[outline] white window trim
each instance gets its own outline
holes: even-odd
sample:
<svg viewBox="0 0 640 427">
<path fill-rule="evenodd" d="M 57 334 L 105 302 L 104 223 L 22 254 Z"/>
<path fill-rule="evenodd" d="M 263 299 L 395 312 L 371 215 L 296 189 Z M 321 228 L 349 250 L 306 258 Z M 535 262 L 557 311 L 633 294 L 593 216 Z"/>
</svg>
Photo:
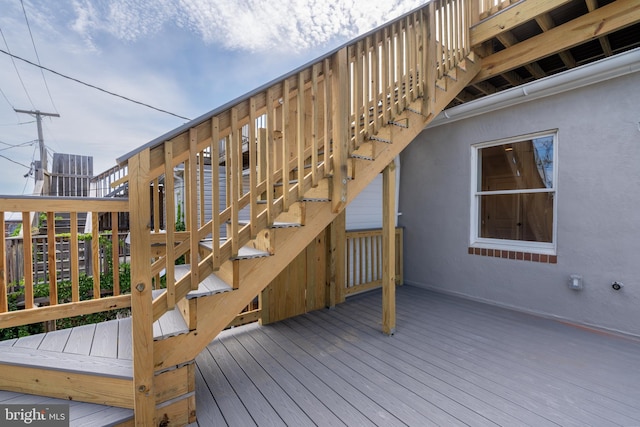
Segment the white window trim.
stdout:
<svg viewBox="0 0 640 427">
<path fill-rule="evenodd" d="M 520 252 L 528 252 L 540 254 L 557 255 L 557 227 L 558 219 L 557 215 L 558 197 L 558 146 L 559 142 L 558 135 L 558 129 L 552 129 L 503 139 L 484 142 L 471 145 L 471 168 L 470 215 L 470 248 L 495 249 Z M 523 193 L 518 190 L 497 191 L 493 192 L 478 191 L 478 151 L 483 148 L 519 142 L 526 140 L 539 138 L 545 136 L 550 136 L 554 137 L 553 162 L 553 188 L 549 189 L 531 189 L 526 192 L 547 192 L 554 193 L 552 243 L 485 238 L 479 237 L 479 201 L 481 195 L 492 194 L 506 194 Z"/>
</svg>

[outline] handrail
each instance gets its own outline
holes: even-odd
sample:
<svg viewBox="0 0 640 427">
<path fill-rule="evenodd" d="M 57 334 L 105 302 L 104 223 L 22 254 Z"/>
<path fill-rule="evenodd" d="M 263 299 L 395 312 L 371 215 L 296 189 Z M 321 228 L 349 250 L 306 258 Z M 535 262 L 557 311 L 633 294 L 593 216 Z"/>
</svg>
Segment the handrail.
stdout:
<svg viewBox="0 0 640 427">
<path fill-rule="evenodd" d="M 5 238 L 0 239 L 0 328 L 17 326 L 126 307 L 130 306 L 130 295 L 121 295 L 118 270 L 120 265 L 118 227 L 118 217 L 129 210 L 128 199 L 82 199 L 82 203 L 76 198 L 20 196 L 2 196 L 2 210 L 0 214 L 0 226 L 4 230 L 4 212 L 20 212 L 22 219 L 21 230 L 23 241 L 22 256 L 23 260 L 22 283 L 7 283 L 7 250 Z M 81 292 L 80 258 L 80 238 L 91 240 L 91 260 L 92 270 L 90 275 L 93 285 Z M 65 233 L 69 255 L 70 283 L 65 284 L 66 280 L 59 275 L 57 266 L 60 262 L 61 236 L 56 231 L 56 224 L 64 223 L 69 225 Z M 24 310 L 9 311 L 10 287 L 17 287 L 23 295 Z M 47 281 L 35 282 L 34 267 L 36 263 L 46 263 Z M 109 242 L 112 247 L 110 259 L 100 258 L 100 252 L 105 249 L 99 242 L 101 237 Z M 109 265 L 113 279 L 111 283 L 100 283 L 101 272 L 107 269 L 105 262 Z M 78 217 L 86 211 L 89 221 L 85 227 L 89 233 L 84 232 Z M 47 241 L 40 251 L 34 251 L 34 242 Z M 36 293 L 40 293 L 40 300 L 46 302 L 47 306 L 39 307 L 36 301 Z M 62 295 L 63 285 L 69 295 Z M 102 295 L 108 287 L 110 296 Z M 34 260 L 33 256 L 42 256 L 42 260 Z M 89 246 L 85 244 L 82 249 Z"/>
</svg>

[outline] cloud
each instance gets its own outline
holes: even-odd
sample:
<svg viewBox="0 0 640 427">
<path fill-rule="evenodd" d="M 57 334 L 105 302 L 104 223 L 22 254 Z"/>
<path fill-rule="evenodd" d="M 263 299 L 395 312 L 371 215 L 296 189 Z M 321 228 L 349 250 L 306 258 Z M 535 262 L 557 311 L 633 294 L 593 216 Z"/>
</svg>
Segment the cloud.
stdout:
<svg viewBox="0 0 640 427">
<path fill-rule="evenodd" d="M 108 2 L 97 2 L 89 0 L 75 0 L 73 6 L 76 16 L 72 26 L 73 30 L 83 34 L 88 43 L 99 33 L 104 32 L 121 40 L 133 41 L 146 37 L 152 37 L 169 25 L 181 27 L 198 35 L 205 43 L 220 45 L 229 50 L 243 50 L 253 52 L 263 50 L 298 52 L 323 45 L 334 39 L 348 39 L 372 29 L 393 18 L 421 5 L 423 0 L 327 0 L 282 0 L 267 2 L 259 0 L 115 0 Z"/>
</svg>

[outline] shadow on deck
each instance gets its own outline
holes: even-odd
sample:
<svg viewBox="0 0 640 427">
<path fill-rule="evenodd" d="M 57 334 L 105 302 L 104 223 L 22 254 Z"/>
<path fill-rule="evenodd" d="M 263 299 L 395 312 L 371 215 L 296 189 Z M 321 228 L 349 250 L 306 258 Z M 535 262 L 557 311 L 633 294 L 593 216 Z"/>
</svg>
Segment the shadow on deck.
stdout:
<svg viewBox="0 0 640 427">
<path fill-rule="evenodd" d="M 264 327 L 254 324 L 225 331 L 198 356 L 196 377 L 198 426 L 225 425 L 324 425 L 413 425 L 483 425 L 579 426 L 640 425 L 640 341 L 590 332 L 549 320 L 431 292 L 411 286 L 402 286 L 397 291 L 398 314 L 397 333 L 391 338 L 380 333 L 381 291 L 375 291 L 354 297 L 332 310 L 321 310 Z"/>
</svg>

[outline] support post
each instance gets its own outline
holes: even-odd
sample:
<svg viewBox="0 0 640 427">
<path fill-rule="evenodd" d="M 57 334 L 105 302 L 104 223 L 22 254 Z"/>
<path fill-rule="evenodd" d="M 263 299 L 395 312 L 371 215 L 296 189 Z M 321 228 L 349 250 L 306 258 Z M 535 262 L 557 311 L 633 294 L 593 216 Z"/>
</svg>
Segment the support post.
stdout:
<svg viewBox="0 0 640 427">
<path fill-rule="evenodd" d="M 326 306 L 333 309 L 336 305 L 345 301 L 345 286 L 346 274 L 345 270 L 346 264 L 345 254 L 346 246 L 346 212 L 344 209 L 333 221 L 329 226 L 327 237 L 327 248 L 328 252 L 327 257 L 326 294 Z"/>
<path fill-rule="evenodd" d="M 345 207 L 347 199 L 348 160 L 349 134 L 349 94 L 347 48 L 342 48 L 332 56 L 331 66 L 332 66 L 331 90 L 332 106 L 332 137 L 333 159 L 333 171 L 331 197 L 332 203 L 332 209 L 334 213 L 340 212 Z"/>
<path fill-rule="evenodd" d="M 395 174 L 395 162 L 391 161 L 383 171 L 383 265 L 382 288 L 382 318 L 383 332 L 388 335 L 394 335 L 396 327 L 396 302 L 395 289 L 396 285 L 395 268 L 396 261 L 395 246 L 395 183 L 396 179 Z"/>
<path fill-rule="evenodd" d="M 434 106 L 436 101 L 435 96 L 437 73 L 438 64 L 436 58 L 437 49 L 436 44 L 435 4 L 432 2 L 428 5 L 426 32 L 426 45 L 423 49 L 423 57 L 425 73 L 423 82 L 424 87 L 423 92 L 424 94 L 422 112 L 425 117 L 428 117 L 434 113 Z"/>
<path fill-rule="evenodd" d="M 132 322 L 133 377 L 135 422 L 137 426 L 156 425 L 155 418 L 155 409 L 153 337 L 153 316 L 151 290 L 152 290 L 150 261 L 151 257 L 150 242 L 150 197 L 148 176 L 150 164 L 150 154 L 148 148 L 133 157 L 128 162 L 129 174 L 130 231 L 131 235 L 131 271 L 132 297 L 131 302 Z"/>
</svg>

